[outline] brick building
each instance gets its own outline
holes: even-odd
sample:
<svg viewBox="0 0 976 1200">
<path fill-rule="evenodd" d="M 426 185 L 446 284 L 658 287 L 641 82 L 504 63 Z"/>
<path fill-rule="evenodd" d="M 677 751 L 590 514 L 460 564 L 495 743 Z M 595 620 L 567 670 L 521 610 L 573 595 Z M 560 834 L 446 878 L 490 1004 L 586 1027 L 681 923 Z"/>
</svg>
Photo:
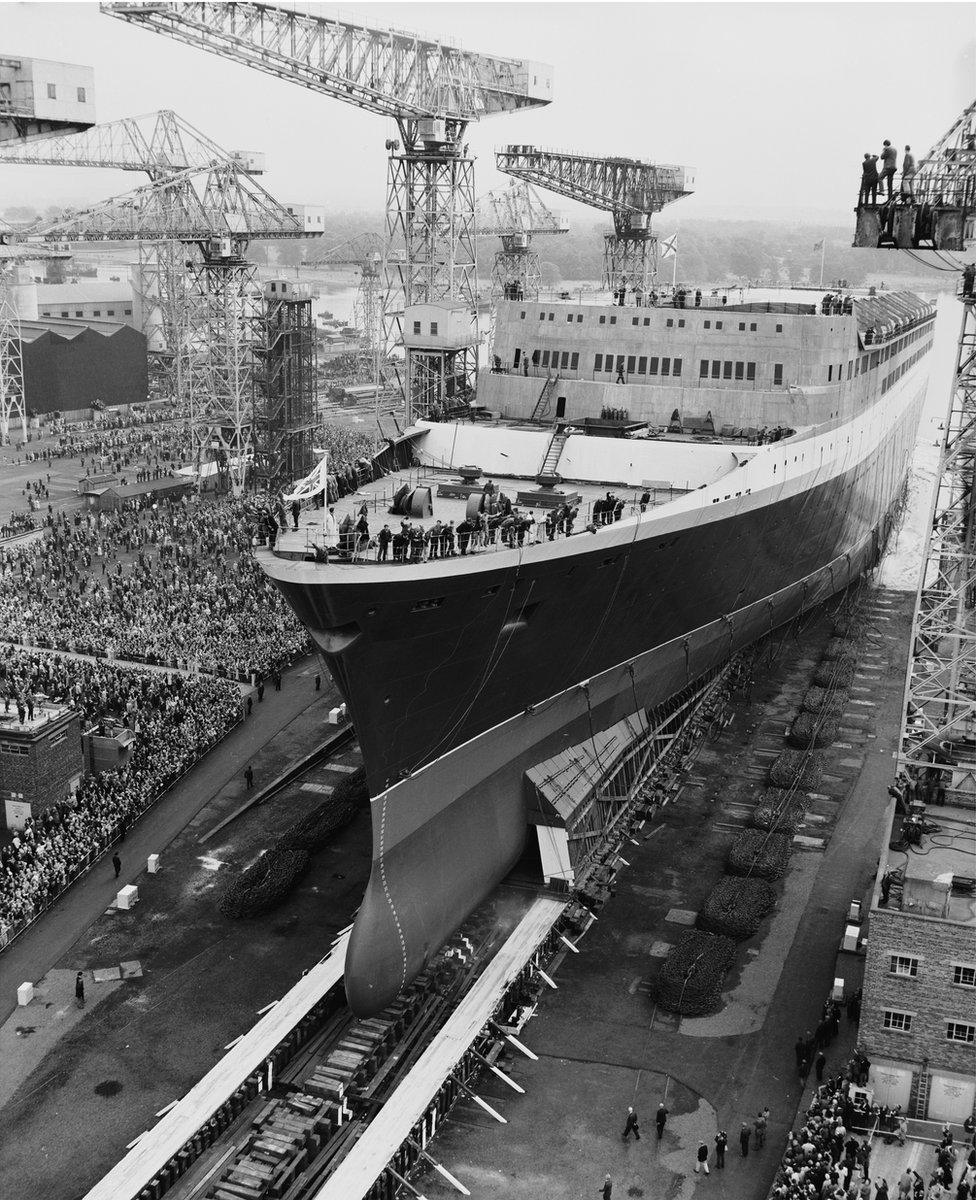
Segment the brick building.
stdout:
<svg viewBox="0 0 976 1200">
<path fill-rule="evenodd" d="M 35 815 L 51 805 L 65 799 L 77 789 L 84 771 L 79 718 L 74 709 L 39 701 L 35 706 L 32 718 L 20 723 L 16 711 L 0 712 L 0 798 L 4 803 L 3 821 L 9 829 L 22 829 L 27 816 Z"/>
<path fill-rule="evenodd" d="M 899 1105 L 911 1115 L 937 1121 L 963 1121 L 973 1110 L 976 1099 L 976 858 L 973 850 L 976 822 L 972 809 L 928 807 L 924 818 L 939 830 L 922 836 L 921 845 L 890 850 L 892 842 L 900 844 L 902 821 L 893 800 L 886 819 L 884 844 L 870 913 L 859 1043 L 871 1062 L 870 1081 L 878 1104 Z M 889 871 L 891 883 L 887 903 L 883 899 L 882 879 Z"/>
</svg>

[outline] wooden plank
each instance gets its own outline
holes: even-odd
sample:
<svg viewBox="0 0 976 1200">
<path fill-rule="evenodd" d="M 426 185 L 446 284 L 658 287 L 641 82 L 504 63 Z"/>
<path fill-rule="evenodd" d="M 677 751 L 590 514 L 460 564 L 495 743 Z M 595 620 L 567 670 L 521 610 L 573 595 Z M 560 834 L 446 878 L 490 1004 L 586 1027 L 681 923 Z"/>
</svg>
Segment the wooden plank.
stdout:
<svg viewBox="0 0 976 1200">
<path fill-rule="evenodd" d="M 313 1200 L 349 1200 L 366 1194 L 427 1109 L 439 1089 L 494 1012 L 498 999 L 516 978 L 565 908 L 565 903 L 544 896 L 535 901 L 437 1035 L 327 1181 L 314 1194 Z"/>
<path fill-rule="evenodd" d="M 85 1200 L 132 1200 L 267 1057 L 283 1039 L 342 978 L 348 935 L 333 948 L 328 957 L 313 967 L 161 1120 L 133 1149 L 86 1194 Z"/>
</svg>

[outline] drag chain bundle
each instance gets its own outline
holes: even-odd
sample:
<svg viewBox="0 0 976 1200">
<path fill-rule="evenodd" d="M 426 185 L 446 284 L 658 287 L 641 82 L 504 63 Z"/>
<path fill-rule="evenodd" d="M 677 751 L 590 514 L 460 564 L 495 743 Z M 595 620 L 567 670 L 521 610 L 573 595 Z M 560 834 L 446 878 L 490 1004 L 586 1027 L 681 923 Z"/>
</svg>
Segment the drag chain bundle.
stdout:
<svg viewBox="0 0 976 1200">
<path fill-rule="evenodd" d="M 359 769 L 343 779 L 335 788 L 331 797 L 316 807 L 303 818 L 289 827 L 279 840 L 278 845 L 283 847 L 304 848 L 310 851 L 319 850 L 342 828 L 349 822 L 368 797 L 364 768 Z"/>
<path fill-rule="evenodd" d="M 663 964 L 657 987 L 657 1000 L 663 1009 L 683 1015 L 700 1015 L 713 1010 L 719 1005 L 724 977 L 734 960 L 736 952 L 736 944 L 732 939 L 699 930 L 690 930 L 683 934 L 678 942 L 673 946 Z"/>
<path fill-rule="evenodd" d="M 222 915 L 235 918 L 253 917 L 265 913 L 283 901 L 308 865 L 310 855 L 304 850 L 276 846 L 263 853 L 258 860 L 233 881 L 217 902 Z"/>
<path fill-rule="evenodd" d="M 779 879 L 785 874 L 788 867 L 791 847 L 791 838 L 789 834 L 773 832 L 767 833 L 757 829 L 748 829 L 737 835 L 730 849 L 728 860 L 729 869 L 736 874 L 753 875 L 766 879 Z"/>
<path fill-rule="evenodd" d="M 788 739 L 792 745 L 805 749 L 811 747 L 821 748 L 830 745 L 837 737 L 837 722 L 828 716 L 801 712 L 795 719 L 788 735 Z"/>
<path fill-rule="evenodd" d="M 822 688 L 835 689 L 839 688 L 847 689 L 851 686 L 856 668 L 856 660 L 845 658 L 836 660 L 824 659 L 819 665 L 814 676 L 814 683 Z"/>
<path fill-rule="evenodd" d="M 819 784 L 822 774 L 822 759 L 818 753 L 805 753 L 798 750 L 785 750 L 779 755 L 770 768 L 769 776 L 772 784 L 781 788 L 794 788 L 804 791 L 814 790 Z"/>
<path fill-rule="evenodd" d="M 779 832 L 793 834 L 801 824 L 805 813 L 805 802 L 802 797 L 796 796 L 790 797 L 790 793 L 784 789 L 773 788 L 765 790 L 758 806 L 753 810 L 752 817 L 753 824 L 760 829 L 769 831 L 774 829 Z"/>
<path fill-rule="evenodd" d="M 818 714 L 822 713 L 835 718 L 840 716 L 847 704 L 847 693 L 839 691 L 829 691 L 823 688 L 814 686 L 808 689 L 803 699 L 801 707 L 804 711 Z"/>
<path fill-rule="evenodd" d="M 762 919 L 775 903 L 775 891 L 769 884 L 760 879 L 725 876 L 713 889 L 697 917 L 697 923 L 700 928 L 740 940 L 751 936 L 757 931 Z"/>
</svg>

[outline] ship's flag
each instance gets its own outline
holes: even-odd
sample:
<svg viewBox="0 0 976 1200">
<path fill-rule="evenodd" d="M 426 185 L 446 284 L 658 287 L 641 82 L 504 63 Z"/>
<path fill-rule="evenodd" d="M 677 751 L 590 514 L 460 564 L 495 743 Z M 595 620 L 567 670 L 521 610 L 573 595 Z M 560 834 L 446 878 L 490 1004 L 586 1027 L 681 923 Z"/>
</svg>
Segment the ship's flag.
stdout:
<svg viewBox="0 0 976 1200">
<path fill-rule="evenodd" d="M 285 504 L 289 504 L 296 500 L 308 499 L 322 492 L 327 491 L 328 481 L 327 463 L 328 455 L 324 449 L 315 448 L 315 453 L 322 455 L 319 461 L 308 475 L 294 485 L 291 491 L 282 497 Z"/>
<path fill-rule="evenodd" d="M 672 255 L 676 255 L 677 249 L 677 235 L 674 235 L 669 238 L 663 240 L 660 244 L 659 257 L 664 258 Z"/>
<path fill-rule="evenodd" d="M 822 250 L 825 244 L 823 238 L 821 240 L 815 243 L 813 247 L 814 251 Z"/>
</svg>

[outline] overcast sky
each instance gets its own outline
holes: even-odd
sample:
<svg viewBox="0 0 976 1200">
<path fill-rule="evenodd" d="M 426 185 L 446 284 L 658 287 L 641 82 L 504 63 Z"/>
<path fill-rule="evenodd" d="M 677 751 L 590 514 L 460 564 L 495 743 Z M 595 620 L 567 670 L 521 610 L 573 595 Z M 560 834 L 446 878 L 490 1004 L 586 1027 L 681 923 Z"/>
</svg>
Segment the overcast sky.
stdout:
<svg viewBox="0 0 976 1200">
<path fill-rule="evenodd" d="M 516 142 L 696 166 L 698 193 L 670 210 L 674 218 L 734 216 L 850 220 L 863 151 L 878 152 L 885 137 L 924 153 L 976 93 L 976 28 L 972 4 L 907 3 L 753 4 L 381 3 L 310 9 L 455 39 L 468 49 L 542 61 L 554 66 L 554 103 L 544 108 L 489 118 L 469 130 L 480 193 L 505 181 L 493 170 L 493 146 Z M 386 138 L 394 135 L 393 122 L 100 14 L 96 4 L 4 3 L 0 9 L 0 52 L 87 64 L 95 70 L 98 121 L 173 108 L 226 148 L 262 150 L 269 157 L 265 185 L 281 199 L 378 213 L 385 206 Z M 75 169 L 2 167 L 1 207 L 89 202 L 133 188 L 143 177 Z M 587 215 L 554 198 L 553 205 L 577 220 Z"/>
</svg>

